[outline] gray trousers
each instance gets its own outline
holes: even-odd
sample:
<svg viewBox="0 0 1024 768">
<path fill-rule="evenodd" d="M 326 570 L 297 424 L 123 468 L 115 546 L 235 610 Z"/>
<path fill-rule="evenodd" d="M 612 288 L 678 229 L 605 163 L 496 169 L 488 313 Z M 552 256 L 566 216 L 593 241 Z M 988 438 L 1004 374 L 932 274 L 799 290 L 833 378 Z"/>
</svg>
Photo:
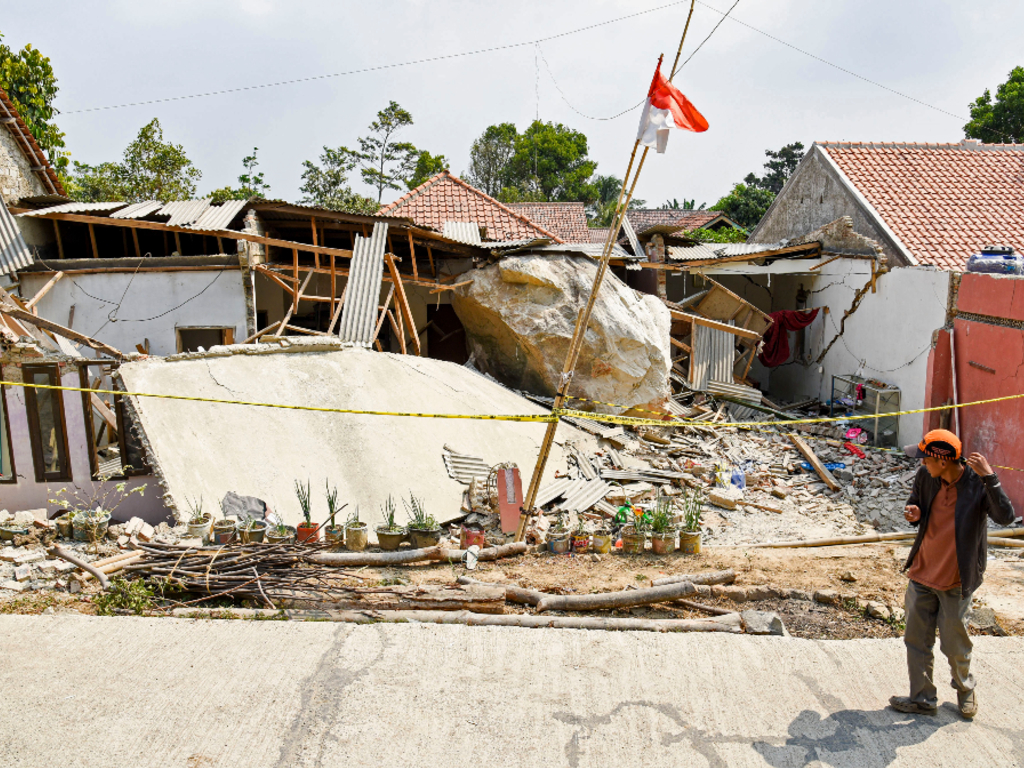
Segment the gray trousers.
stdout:
<svg viewBox="0 0 1024 768">
<path fill-rule="evenodd" d="M 952 675 L 951 686 L 958 691 L 965 692 L 975 689 L 975 681 L 970 672 L 970 663 L 973 644 L 967 631 L 966 616 L 971 603 L 971 597 L 962 598 L 959 586 L 949 591 L 941 591 L 910 581 L 905 596 L 906 625 L 904 638 L 907 649 L 907 657 L 910 682 L 910 699 L 929 707 L 937 707 L 937 691 L 933 682 L 934 644 L 937 629 L 940 637 L 940 650 L 949 662 Z"/>
</svg>

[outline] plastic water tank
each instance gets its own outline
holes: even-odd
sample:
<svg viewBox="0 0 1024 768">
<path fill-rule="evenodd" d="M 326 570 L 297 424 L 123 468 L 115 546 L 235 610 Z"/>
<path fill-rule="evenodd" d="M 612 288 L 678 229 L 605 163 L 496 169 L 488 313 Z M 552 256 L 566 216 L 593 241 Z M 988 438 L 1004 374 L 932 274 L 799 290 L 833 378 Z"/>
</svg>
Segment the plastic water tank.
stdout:
<svg viewBox="0 0 1024 768">
<path fill-rule="evenodd" d="M 1024 257 L 1015 253 L 1015 249 L 1011 246 L 1003 246 L 987 245 L 981 247 L 980 252 L 969 257 L 966 268 L 968 272 L 1017 275 L 1024 274 Z"/>
</svg>

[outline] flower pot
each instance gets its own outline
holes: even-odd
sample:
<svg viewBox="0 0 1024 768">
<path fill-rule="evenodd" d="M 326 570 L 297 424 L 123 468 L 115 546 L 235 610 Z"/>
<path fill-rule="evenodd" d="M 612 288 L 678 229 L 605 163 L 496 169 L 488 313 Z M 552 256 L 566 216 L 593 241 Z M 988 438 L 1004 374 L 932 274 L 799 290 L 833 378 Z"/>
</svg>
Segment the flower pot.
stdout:
<svg viewBox="0 0 1024 768">
<path fill-rule="evenodd" d="M 572 551 L 577 554 L 582 554 L 588 552 L 590 545 L 590 534 L 579 534 L 573 533 L 571 539 Z"/>
<path fill-rule="evenodd" d="M 486 541 L 483 529 L 478 526 L 467 526 L 465 525 L 461 527 L 460 536 L 460 549 L 467 550 L 469 546 L 476 545 L 482 549 L 486 547 Z"/>
<path fill-rule="evenodd" d="M 361 551 L 366 548 L 368 541 L 368 525 L 364 521 L 359 523 L 351 524 L 345 527 L 346 547 L 352 551 Z"/>
<path fill-rule="evenodd" d="M 57 528 L 58 534 L 61 538 L 68 539 L 72 538 L 73 532 L 73 525 L 72 518 L 65 514 L 55 519 L 55 523 Z"/>
<path fill-rule="evenodd" d="M 269 526 L 265 520 L 260 520 L 256 519 L 240 525 L 238 532 L 242 544 L 257 543 L 263 542 L 267 530 Z"/>
<path fill-rule="evenodd" d="M 326 543 L 333 549 L 340 549 L 344 546 L 346 529 L 341 526 L 326 526 L 324 529 L 324 535 Z"/>
<path fill-rule="evenodd" d="M 209 543 L 211 537 L 212 525 L 212 516 L 208 514 L 204 514 L 201 520 L 198 522 L 189 521 L 187 525 L 188 535 L 191 538 L 200 538 L 204 544 Z"/>
<path fill-rule="evenodd" d="M 548 542 L 550 551 L 555 554 L 563 554 L 568 553 L 570 546 L 570 534 L 567 532 L 549 532 L 548 537 Z"/>
<path fill-rule="evenodd" d="M 222 519 L 217 521 L 214 525 L 213 530 L 213 535 L 214 541 L 218 544 L 230 544 L 235 540 L 237 528 L 233 520 Z"/>
<path fill-rule="evenodd" d="M 680 549 L 683 553 L 688 555 L 699 554 L 701 551 L 701 532 L 680 531 Z"/>
<path fill-rule="evenodd" d="M 74 540 L 82 542 L 94 542 L 100 540 L 106 535 L 110 518 L 110 513 L 104 513 L 99 516 L 78 513 L 73 520 L 73 536 Z"/>
<path fill-rule="evenodd" d="M 298 543 L 314 543 L 319 542 L 319 527 L 311 523 L 302 523 L 297 528 L 297 532 L 296 539 Z"/>
<path fill-rule="evenodd" d="M 434 529 L 420 529 L 409 527 L 408 535 L 412 548 L 418 549 L 436 546 L 439 542 L 442 534 L 442 529 L 438 527 Z"/>
<path fill-rule="evenodd" d="M 393 551 L 397 550 L 406 537 L 406 531 L 403 527 L 396 530 L 389 529 L 385 527 L 377 527 L 376 532 L 379 547 L 385 551 Z"/>
<path fill-rule="evenodd" d="M 595 553 L 608 554 L 613 546 L 613 538 L 609 530 L 603 529 L 595 532 L 592 537 L 592 548 Z"/>
<path fill-rule="evenodd" d="M 281 533 L 279 528 L 275 526 L 271 528 L 267 531 L 266 538 L 269 544 L 275 545 L 280 544 L 285 544 L 293 542 L 295 538 L 295 528 L 291 526 L 285 526 L 285 532 Z"/>
<path fill-rule="evenodd" d="M 652 533 L 651 538 L 652 552 L 657 555 L 665 555 L 674 552 L 676 545 L 676 532 L 668 532 Z"/>
<path fill-rule="evenodd" d="M 21 534 L 23 536 L 28 534 L 28 528 L 23 528 L 11 526 L 0 527 L 0 540 L 9 541 L 13 541 L 14 537 Z"/>
<path fill-rule="evenodd" d="M 635 528 L 630 526 L 623 529 L 621 533 L 622 543 L 622 550 L 624 554 L 643 554 L 646 541 L 646 534 L 641 532 L 637 532 Z"/>
</svg>

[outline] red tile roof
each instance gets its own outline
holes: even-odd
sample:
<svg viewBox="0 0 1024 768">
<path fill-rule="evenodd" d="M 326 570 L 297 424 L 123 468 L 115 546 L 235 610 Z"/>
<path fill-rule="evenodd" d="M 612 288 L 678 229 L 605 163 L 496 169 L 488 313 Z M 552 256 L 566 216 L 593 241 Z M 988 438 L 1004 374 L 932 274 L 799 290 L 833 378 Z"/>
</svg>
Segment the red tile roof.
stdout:
<svg viewBox="0 0 1024 768">
<path fill-rule="evenodd" d="M 650 227 L 662 225 L 684 227 L 687 231 L 703 227 L 721 217 L 727 218 L 720 211 L 705 210 L 652 209 L 635 209 L 627 211 L 627 217 L 638 235 Z"/>
<path fill-rule="evenodd" d="M 531 238 L 547 238 L 559 243 L 563 242 L 562 238 L 460 179 L 447 171 L 442 171 L 413 190 L 380 209 L 379 214 L 409 217 L 418 225 L 430 227 L 442 233 L 446 221 L 473 222 L 486 228 L 486 239 L 494 241 L 508 241 Z"/>
<path fill-rule="evenodd" d="M 558 236 L 567 243 L 590 243 L 585 207 L 582 202 L 529 202 L 525 203 L 508 204 L 508 208 L 524 216 Z"/>
<path fill-rule="evenodd" d="M 984 244 L 1010 245 L 1024 253 L 1024 145 L 984 144 L 966 141 L 958 144 L 870 143 L 820 142 L 816 144 L 830 157 L 908 250 L 919 262 L 957 271 L 965 269 L 966 259 Z"/>
<path fill-rule="evenodd" d="M 591 228 L 588 230 L 589 238 L 591 243 L 605 243 L 608 237 L 608 234 L 610 227 L 605 227 L 603 228 Z"/>
</svg>

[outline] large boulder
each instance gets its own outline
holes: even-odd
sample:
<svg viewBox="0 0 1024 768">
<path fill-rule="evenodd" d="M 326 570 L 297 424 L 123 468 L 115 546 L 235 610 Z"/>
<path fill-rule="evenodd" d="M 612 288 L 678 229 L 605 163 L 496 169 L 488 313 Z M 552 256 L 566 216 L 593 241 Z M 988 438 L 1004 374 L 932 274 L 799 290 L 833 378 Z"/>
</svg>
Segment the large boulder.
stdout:
<svg viewBox="0 0 1024 768">
<path fill-rule="evenodd" d="M 578 315 L 584 308 L 596 275 L 597 264 L 586 256 L 564 255 L 553 256 L 525 255 L 509 257 L 473 273 L 473 283 L 454 292 L 453 307 L 465 327 L 469 346 L 477 366 L 510 387 L 550 396 L 555 394 Z M 669 311 L 657 297 L 636 292 L 608 271 L 599 292 L 568 394 L 623 406 L 660 406 L 671 394 L 669 374 L 671 364 Z M 573 404 L 585 408 L 590 404 Z"/>
</svg>

